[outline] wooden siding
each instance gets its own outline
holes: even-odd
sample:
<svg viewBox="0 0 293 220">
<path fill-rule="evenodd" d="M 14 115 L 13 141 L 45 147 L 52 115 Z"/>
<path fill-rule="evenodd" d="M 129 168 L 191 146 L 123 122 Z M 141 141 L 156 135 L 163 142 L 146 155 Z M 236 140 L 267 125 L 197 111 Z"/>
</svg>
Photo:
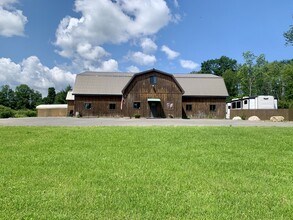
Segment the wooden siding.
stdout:
<svg viewBox="0 0 293 220">
<path fill-rule="evenodd" d="M 67 108 L 55 108 L 51 109 L 37 109 L 37 117 L 66 117 L 67 115 Z"/>
<path fill-rule="evenodd" d="M 159 117 L 163 118 L 167 117 L 182 118 L 182 94 L 181 90 L 176 83 L 171 75 L 163 74 L 154 71 L 134 77 L 133 79 L 124 91 L 123 97 L 125 98 L 123 108 L 125 108 L 124 112 L 125 116 L 132 117 L 136 114 L 138 114 L 142 117 Z M 156 84 L 152 85 L 150 81 L 150 76 L 155 76 L 157 79 Z M 140 108 L 138 109 L 134 108 L 134 102 L 140 102 Z M 147 99 L 160 99 L 160 102 L 151 102 Z M 158 113 L 156 115 L 152 114 L 154 107 Z"/>
<path fill-rule="evenodd" d="M 226 99 L 225 97 L 221 98 L 205 97 L 184 97 L 183 95 L 182 100 L 182 117 L 185 118 L 215 118 L 224 119 L 225 117 L 225 113 Z M 191 110 L 186 110 L 186 105 L 191 105 Z M 215 109 L 212 109 L 214 105 Z"/>
<path fill-rule="evenodd" d="M 233 117 L 238 116 L 242 117 L 242 118 L 247 120 L 248 118 L 252 116 L 256 116 L 260 118 L 262 120 L 271 120 L 269 119 L 273 116 L 283 116 L 285 121 L 293 121 L 293 109 L 253 109 L 247 110 L 235 109 L 231 109 L 230 118 L 231 119 L 233 119 Z"/>
<path fill-rule="evenodd" d="M 75 105 L 74 100 L 68 100 L 67 103 L 68 106 L 67 111 L 67 115 L 69 116 L 73 116 L 75 111 L 74 110 Z"/>
<path fill-rule="evenodd" d="M 75 113 L 77 112 L 83 117 L 119 117 L 123 116 L 123 112 L 121 111 L 120 106 L 122 95 L 121 96 L 117 95 L 97 95 L 93 96 L 89 95 L 76 95 L 75 98 Z M 110 109 L 110 104 L 115 104 L 115 109 Z M 90 108 L 86 108 L 86 107 L 89 103 L 90 104 Z"/>
</svg>

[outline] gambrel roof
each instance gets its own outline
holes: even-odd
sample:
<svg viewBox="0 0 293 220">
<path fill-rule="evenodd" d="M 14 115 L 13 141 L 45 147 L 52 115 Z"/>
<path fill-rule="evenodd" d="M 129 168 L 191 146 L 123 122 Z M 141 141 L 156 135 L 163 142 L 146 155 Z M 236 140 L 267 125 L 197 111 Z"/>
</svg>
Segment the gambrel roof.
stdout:
<svg viewBox="0 0 293 220">
<path fill-rule="evenodd" d="M 85 72 L 77 75 L 76 77 L 75 84 L 73 90 L 73 95 L 122 95 L 122 92 L 125 87 L 135 75 L 140 74 L 144 74 L 145 72 L 156 71 L 162 74 L 162 71 L 152 69 L 152 70 L 136 73 L 109 72 Z M 183 96 L 197 96 L 202 97 L 206 96 L 221 97 L 227 97 L 228 93 L 223 79 L 224 78 L 210 74 L 168 74 L 173 76 L 176 82 L 178 82 L 180 86 L 184 92 Z"/>
</svg>

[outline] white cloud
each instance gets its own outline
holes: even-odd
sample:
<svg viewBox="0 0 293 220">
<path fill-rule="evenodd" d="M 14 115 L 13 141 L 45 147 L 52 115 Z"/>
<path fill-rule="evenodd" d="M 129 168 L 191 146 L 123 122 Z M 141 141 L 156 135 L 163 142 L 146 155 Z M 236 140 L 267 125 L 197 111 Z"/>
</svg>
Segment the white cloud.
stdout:
<svg viewBox="0 0 293 220">
<path fill-rule="evenodd" d="M 169 60 L 174 59 L 180 55 L 181 54 L 177 52 L 172 50 L 168 47 L 165 45 L 164 44 L 161 48 L 161 52 L 162 50 L 167 56 Z"/>
<path fill-rule="evenodd" d="M 145 54 L 152 53 L 157 49 L 157 46 L 149 37 L 155 34 L 172 20 L 172 15 L 165 1 L 163 0 L 146 0 L 142 1 L 136 0 L 117 0 L 113 1 L 105 0 L 75 0 L 75 11 L 82 15 L 78 18 L 68 16 L 62 19 L 56 31 L 56 39 L 55 44 L 58 49 L 58 53 L 62 56 L 68 58 L 73 59 L 75 63 L 80 63 L 87 64 L 84 69 L 95 67 L 96 68 L 102 68 L 103 63 L 109 54 L 103 47 L 104 44 L 116 44 L 125 43 L 131 40 L 141 40 L 141 46 Z M 153 56 L 147 57 L 145 58 L 154 60 Z"/>
<path fill-rule="evenodd" d="M 140 72 L 140 69 L 137 67 L 132 65 L 128 67 L 127 70 L 129 72 L 136 73 Z"/>
<path fill-rule="evenodd" d="M 102 47 L 98 46 L 93 47 L 91 44 L 87 43 L 81 43 L 77 45 L 77 51 L 78 55 L 79 55 L 83 58 L 87 60 L 97 61 L 98 60 L 109 55 L 109 53 L 105 51 Z"/>
<path fill-rule="evenodd" d="M 109 60 L 105 61 L 104 61 L 101 66 L 97 69 L 97 71 L 112 72 L 114 72 L 118 71 L 118 62 L 116 60 L 112 59 Z"/>
<path fill-rule="evenodd" d="M 195 69 L 199 67 L 199 64 L 196 63 L 190 60 L 180 60 L 180 63 L 183 68 L 190 69 Z"/>
<path fill-rule="evenodd" d="M 26 22 L 27 24 L 27 19 L 23 14 L 21 10 L 19 10 L 15 9 L 12 5 L 18 1 L 14 0 L 1 0 L 0 5 L 0 35 L 7 37 L 18 36 L 23 36 L 24 34 L 24 30 Z"/>
<path fill-rule="evenodd" d="M 156 61 L 156 57 L 154 55 L 150 55 L 140 52 L 135 52 L 131 53 L 129 57 L 130 59 L 131 60 L 136 63 L 140 65 L 154 65 L 154 64 Z"/>
<path fill-rule="evenodd" d="M 56 33 L 56 45 L 61 48 L 61 51 L 73 49 L 77 44 L 85 41 L 93 45 L 101 45 L 105 43 L 119 43 L 126 42 L 130 39 L 155 34 L 163 27 L 167 25 L 171 18 L 169 9 L 164 0 L 146 0 L 142 2 L 137 0 L 119 0 L 115 1 L 103 0 L 98 0 L 94 1 L 90 0 L 76 0 L 75 5 L 76 11 L 81 13 L 81 18 L 74 18 L 67 16 L 60 23 Z"/>
<path fill-rule="evenodd" d="M 0 58 L 0 85 L 4 85 L 7 84 L 13 87 L 17 86 L 21 84 L 27 84 L 31 88 L 40 92 L 46 96 L 48 87 L 55 87 L 56 90 L 59 91 L 63 89 L 68 85 L 73 85 L 76 76 L 72 74 L 57 67 L 51 69 L 43 65 L 37 57 L 32 56 L 25 59 L 20 63 L 14 63 L 11 59 L 7 58 Z"/>
<path fill-rule="evenodd" d="M 141 41 L 141 46 L 143 50 L 143 52 L 149 54 L 155 52 L 157 50 L 157 46 L 154 42 L 154 41 L 149 38 L 143 38 Z"/>
</svg>

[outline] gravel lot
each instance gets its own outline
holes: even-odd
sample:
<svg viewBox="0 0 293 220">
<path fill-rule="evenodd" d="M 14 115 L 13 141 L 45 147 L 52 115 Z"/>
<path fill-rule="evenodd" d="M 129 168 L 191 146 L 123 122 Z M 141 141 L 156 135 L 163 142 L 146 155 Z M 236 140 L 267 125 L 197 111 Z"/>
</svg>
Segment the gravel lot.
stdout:
<svg viewBox="0 0 293 220">
<path fill-rule="evenodd" d="M 252 121 L 240 121 L 212 119 L 147 119 L 143 118 L 139 119 L 121 118 L 81 118 L 59 117 L 53 117 L 47 118 L 38 117 L 34 118 L 16 118 L 0 119 L 0 126 L 258 126 L 263 127 L 267 126 L 284 127 L 293 127 L 293 122 L 281 122 L 259 121 L 258 122 Z"/>
</svg>

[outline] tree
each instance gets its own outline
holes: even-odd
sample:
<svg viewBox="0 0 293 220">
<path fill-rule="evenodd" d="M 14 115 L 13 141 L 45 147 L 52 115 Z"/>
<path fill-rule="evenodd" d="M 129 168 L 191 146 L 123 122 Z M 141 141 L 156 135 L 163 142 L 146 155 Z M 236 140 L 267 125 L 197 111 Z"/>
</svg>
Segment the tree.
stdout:
<svg viewBox="0 0 293 220">
<path fill-rule="evenodd" d="M 239 70 L 239 74 L 241 79 L 241 91 L 242 95 L 248 95 L 250 96 L 254 95 L 258 95 L 262 93 L 261 90 L 257 89 L 261 86 L 262 88 L 262 82 L 261 82 L 257 80 L 262 80 L 262 70 L 267 62 L 264 55 L 262 54 L 258 57 L 254 55 L 251 51 L 248 51 L 243 53 L 243 55 L 245 62 L 240 68 Z"/>
<path fill-rule="evenodd" d="M 225 71 L 230 70 L 235 72 L 237 69 L 238 68 L 237 61 L 233 59 L 229 58 L 225 56 L 222 56 L 218 59 L 214 59 L 205 61 L 201 63 L 201 73 L 209 73 L 221 76 L 223 75 Z"/>
<path fill-rule="evenodd" d="M 230 97 L 230 99 L 234 97 L 237 97 L 239 93 L 239 80 L 237 72 L 235 72 L 231 70 L 226 70 L 223 75 L 223 76 L 228 93 Z"/>
<path fill-rule="evenodd" d="M 55 88 L 53 87 L 49 87 L 48 90 L 48 94 L 46 98 L 44 98 L 45 105 L 46 104 L 53 104 L 55 103 L 56 93 Z"/>
<path fill-rule="evenodd" d="M 66 90 L 62 90 L 56 94 L 56 96 L 55 103 L 58 104 L 65 104 L 67 103 L 66 98 L 68 91 L 71 91 L 72 89 L 70 85 L 69 85 L 64 89 Z"/>
<path fill-rule="evenodd" d="M 42 97 L 41 93 L 37 91 L 38 92 L 36 92 L 27 85 L 26 84 L 22 84 L 18 86 L 17 86 L 15 90 L 16 108 L 17 109 L 34 109 L 40 102 L 41 104 Z"/>
<path fill-rule="evenodd" d="M 12 108 L 12 109 L 15 108 L 15 97 L 14 92 L 10 87 L 9 85 L 5 85 L 1 87 L 0 96 L 0 105 L 1 105 Z"/>
<path fill-rule="evenodd" d="M 283 34 L 284 37 L 286 42 L 286 45 L 293 45 L 293 25 L 291 25 L 288 31 Z"/>
</svg>

